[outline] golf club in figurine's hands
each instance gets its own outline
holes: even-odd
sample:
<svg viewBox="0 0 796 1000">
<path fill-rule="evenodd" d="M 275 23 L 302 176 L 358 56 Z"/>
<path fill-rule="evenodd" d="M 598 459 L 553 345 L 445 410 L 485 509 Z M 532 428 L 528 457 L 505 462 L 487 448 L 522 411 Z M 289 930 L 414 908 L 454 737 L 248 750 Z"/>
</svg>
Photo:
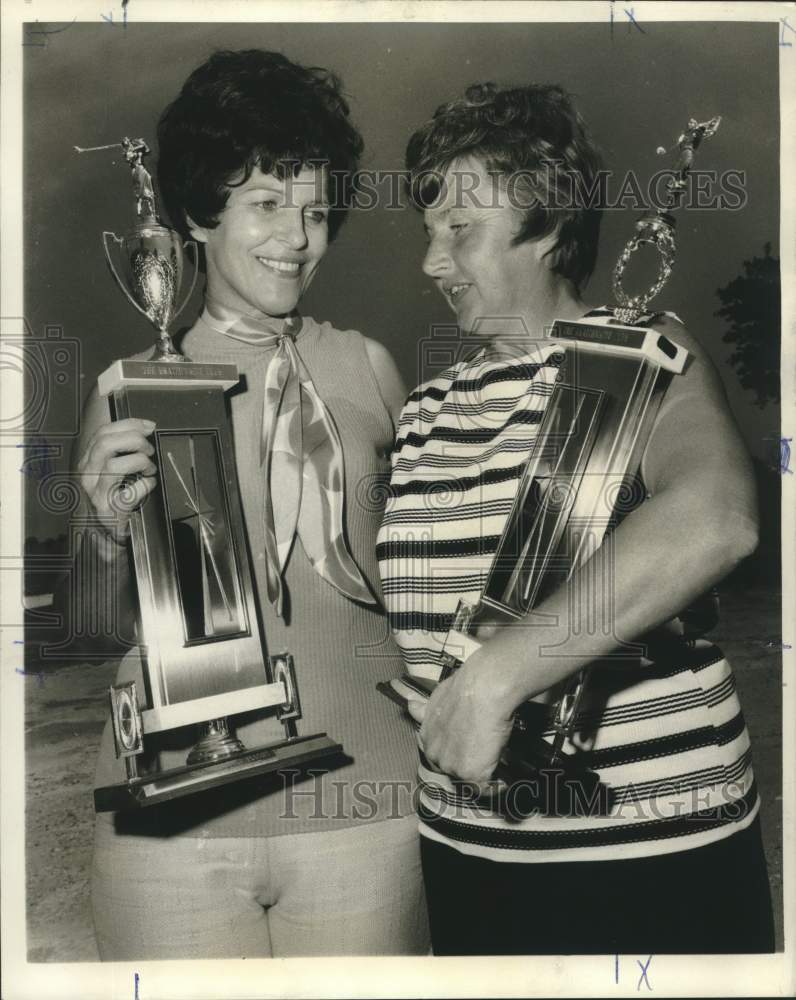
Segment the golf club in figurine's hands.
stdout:
<svg viewBox="0 0 796 1000">
<path fill-rule="evenodd" d="M 646 307 L 670 277 L 675 257 L 674 216 L 685 190 L 694 154 L 702 139 L 715 134 L 720 117 L 701 123 L 692 118 L 677 142 L 677 157 L 662 206 L 645 214 L 619 257 L 612 279 L 617 305 L 576 321 L 556 320 L 545 336 L 557 354 L 558 373 L 480 598 L 472 604 L 460 601 L 444 643 L 439 681 L 408 675 L 378 684 L 378 690 L 405 708 L 410 700 L 424 700 L 479 647 L 478 627 L 512 622 L 533 632 L 526 619 L 548 594 L 565 585 L 601 545 L 608 530 L 627 509 L 626 500 L 639 494 L 637 472 L 659 405 L 669 381 L 683 371 L 689 353 L 650 325 L 656 318 Z M 516 708 L 511 736 L 495 771 L 492 808 L 500 808 L 500 792 L 524 783 L 528 810 L 565 816 L 580 804 L 607 813 L 614 806 L 614 794 L 590 767 L 588 748 L 575 742 L 589 671 L 600 666 L 592 663 L 569 680 Z M 660 255 L 658 275 L 647 290 L 632 297 L 622 285 L 631 256 L 647 244 Z"/>
<path fill-rule="evenodd" d="M 174 347 L 168 330 L 190 296 L 196 279 L 196 246 L 192 243 L 194 277 L 181 305 L 185 248 L 178 233 L 160 223 L 152 179 L 142 160 L 149 150 L 144 140 L 124 138 L 120 143 L 75 150 L 83 152 L 121 148 L 131 171 L 136 223 L 123 237 L 103 232 L 104 251 L 115 280 L 131 304 L 153 324 L 159 338 L 148 360 L 116 360 L 98 379 L 99 393 L 109 399 L 112 419 L 141 418 L 153 421 L 157 486 L 130 518 L 130 533 L 140 609 L 144 692 L 132 681 L 110 687 L 110 700 L 116 755 L 125 760 L 126 780 L 94 790 L 96 811 L 143 807 L 324 758 L 341 758 L 342 747 L 324 733 L 300 737 L 295 726 L 301 711 L 295 667 L 290 653 L 267 656 L 259 628 L 224 393 L 239 382 L 236 365 L 192 362 Z M 147 737 L 198 723 L 200 736 L 181 767 L 139 774 Z M 258 709 L 271 709 L 284 728 L 284 739 L 248 750 L 236 736 L 228 717 Z"/>
</svg>

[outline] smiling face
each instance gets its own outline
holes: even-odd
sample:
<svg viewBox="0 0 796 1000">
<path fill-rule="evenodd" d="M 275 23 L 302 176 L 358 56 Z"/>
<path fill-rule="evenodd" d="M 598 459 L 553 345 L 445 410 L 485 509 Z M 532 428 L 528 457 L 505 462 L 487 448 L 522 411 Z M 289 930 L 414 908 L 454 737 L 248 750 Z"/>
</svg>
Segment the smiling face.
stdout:
<svg viewBox="0 0 796 1000">
<path fill-rule="evenodd" d="M 489 319 L 524 319 L 529 329 L 541 295 L 548 296 L 554 278 L 542 257 L 550 245 L 548 240 L 527 241 L 516 245 L 512 242 L 523 222 L 523 213 L 511 204 L 503 179 L 490 174 L 479 160 L 467 159 L 454 164 L 445 172 L 445 183 L 437 203 L 423 213 L 429 243 L 423 266 L 424 272 L 432 278 L 455 313 L 462 331 L 488 333 Z"/>
<path fill-rule="evenodd" d="M 230 187 L 229 198 L 215 228 L 191 227 L 192 236 L 205 244 L 208 297 L 232 310 L 251 316 L 282 317 L 292 312 L 311 281 L 328 246 L 328 209 L 325 171 L 305 167 L 296 175 L 282 180 L 257 168 L 243 185 Z"/>
</svg>

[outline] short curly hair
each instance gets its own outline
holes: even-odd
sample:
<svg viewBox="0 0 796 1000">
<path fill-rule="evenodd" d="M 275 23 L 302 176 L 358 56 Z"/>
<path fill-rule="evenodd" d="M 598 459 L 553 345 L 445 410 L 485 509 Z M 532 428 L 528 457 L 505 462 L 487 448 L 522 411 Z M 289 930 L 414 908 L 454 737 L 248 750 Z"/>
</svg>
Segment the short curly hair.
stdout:
<svg viewBox="0 0 796 1000">
<path fill-rule="evenodd" d="M 349 108 L 337 76 L 322 68 L 300 66 L 279 53 L 256 49 L 234 51 L 218 51 L 191 73 L 177 99 L 166 108 L 158 124 L 158 179 L 163 202 L 173 224 L 186 236 L 190 219 L 201 227 L 214 228 L 227 202 L 230 187 L 247 181 L 256 167 L 285 179 L 289 172 L 296 174 L 303 166 L 326 166 L 330 201 L 329 234 L 332 239 L 343 222 L 354 193 L 354 180 L 364 145 L 361 136 L 349 119 Z"/>
<path fill-rule="evenodd" d="M 591 197 L 581 198 L 573 195 L 594 191 L 602 166 L 601 156 L 565 89 L 557 85 L 534 85 L 504 89 L 489 81 L 469 86 L 463 96 L 439 107 L 431 118 L 410 137 L 406 153 L 409 194 L 416 208 L 423 209 L 434 203 L 440 192 L 444 172 L 456 162 L 469 157 L 481 160 L 489 171 L 516 180 L 515 191 L 525 190 L 521 206 L 526 216 L 514 243 L 537 239 L 556 232 L 556 242 L 549 252 L 552 271 L 572 281 L 577 289 L 589 279 L 596 262 L 602 208 Z"/>
</svg>

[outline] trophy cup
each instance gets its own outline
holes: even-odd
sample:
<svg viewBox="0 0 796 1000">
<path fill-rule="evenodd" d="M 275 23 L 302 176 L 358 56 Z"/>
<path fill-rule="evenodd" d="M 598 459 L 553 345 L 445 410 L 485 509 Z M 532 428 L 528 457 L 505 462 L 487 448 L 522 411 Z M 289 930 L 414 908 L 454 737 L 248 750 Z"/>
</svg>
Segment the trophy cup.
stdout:
<svg viewBox="0 0 796 1000">
<path fill-rule="evenodd" d="M 646 214 L 636 224 L 636 233 L 622 251 L 612 279 L 618 307 L 601 311 L 598 317 L 575 321 L 556 320 L 544 336 L 560 348 L 558 374 L 482 592 L 475 604 L 460 602 L 443 648 L 440 681 L 446 678 L 480 646 L 476 634 L 480 625 L 521 621 L 549 594 L 565 584 L 601 545 L 608 530 L 638 492 L 636 473 L 659 406 L 670 379 L 683 372 L 688 352 L 648 325 L 647 303 L 662 289 L 671 272 L 675 253 L 673 208 L 678 206 L 698 143 L 716 132 L 720 118 L 700 124 L 692 119 L 678 141 L 679 155 L 661 207 Z M 590 664 L 568 680 L 516 709 L 511 736 L 494 775 L 508 785 L 544 774 L 530 808 L 565 815 L 569 803 L 590 801 L 595 811 L 610 812 L 614 793 L 569 750 L 589 672 L 599 664 Z M 660 255 L 658 278 L 645 293 L 630 297 L 621 282 L 632 255 L 643 245 L 651 245 Z M 428 698 L 436 683 L 407 675 L 378 685 L 380 691 L 404 707 L 410 698 Z"/>
<path fill-rule="evenodd" d="M 131 305 L 148 318 L 158 332 L 158 342 L 148 360 L 116 360 L 98 379 L 99 394 L 108 397 L 113 420 L 137 416 L 155 421 L 153 460 L 158 468 L 156 488 L 131 516 L 130 530 L 143 638 L 143 693 L 131 682 L 109 688 L 116 756 L 125 758 L 127 781 L 94 790 L 95 810 L 104 811 L 142 807 L 339 754 L 343 748 L 324 733 L 300 737 L 295 726 L 301 712 L 295 668 L 289 652 L 266 657 L 259 630 L 224 392 L 239 382 L 236 365 L 194 363 L 174 349 L 168 330 L 191 293 L 177 306 L 183 277 L 183 245 L 179 235 L 159 222 L 151 177 L 141 161 L 148 150 L 145 141 L 125 138 L 121 143 L 92 149 L 122 148 L 132 173 L 137 221 L 125 237 L 103 232 L 103 246 L 112 273 Z M 202 733 L 181 767 L 138 774 L 138 758 L 145 752 L 145 737 L 198 723 Z M 227 718 L 240 712 L 271 708 L 285 729 L 285 740 L 248 750 L 236 736 Z M 194 280 L 196 276 L 196 249 L 193 243 Z"/>
</svg>

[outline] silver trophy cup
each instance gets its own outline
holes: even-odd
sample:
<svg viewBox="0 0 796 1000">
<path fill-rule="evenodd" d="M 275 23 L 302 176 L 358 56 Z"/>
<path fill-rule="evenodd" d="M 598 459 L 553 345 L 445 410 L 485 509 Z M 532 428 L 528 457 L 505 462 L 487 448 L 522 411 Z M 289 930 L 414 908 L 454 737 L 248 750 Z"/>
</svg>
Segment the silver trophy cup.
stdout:
<svg viewBox="0 0 796 1000">
<path fill-rule="evenodd" d="M 168 329 L 190 299 L 198 274 L 198 254 L 195 242 L 184 243 L 177 232 L 163 225 L 159 219 L 151 175 L 143 164 L 143 157 L 150 152 L 145 140 L 125 137 L 120 143 L 88 148 L 74 147 L 79 152 L 121 148 L 131 169 L 137 223 L 122 238 L 106 230 L 102 235 L 104 253 L 114 278 L 130 303 L 153 324 L 159 336 L 150 359 L 176 362 L 189 360 L 174 348 Z M 194 275 L 187 293 L 178 306 L 183 279 L 185 252 L 190 252 Z"/>
<path fill-rule="evenodd" d="M 114 278 L 130 303 L 149 320 L 158 332 L 159 337 L 150 360 L 182 361 L 187 359 L 175 349 L 169 334 L 169 327 L 191 297 L 198 273 L 196 244 L 192 242 L 184 244 L 177 232 L 156 222 L 141 222 L 122 237 L 107 231 L 102 234 L 105 255 Z M 184 273 L 184 254 L 190 250 L 193 267 L 193 277 L 187 293 L 178 306 L 178 301 Z"/>
</svg>

